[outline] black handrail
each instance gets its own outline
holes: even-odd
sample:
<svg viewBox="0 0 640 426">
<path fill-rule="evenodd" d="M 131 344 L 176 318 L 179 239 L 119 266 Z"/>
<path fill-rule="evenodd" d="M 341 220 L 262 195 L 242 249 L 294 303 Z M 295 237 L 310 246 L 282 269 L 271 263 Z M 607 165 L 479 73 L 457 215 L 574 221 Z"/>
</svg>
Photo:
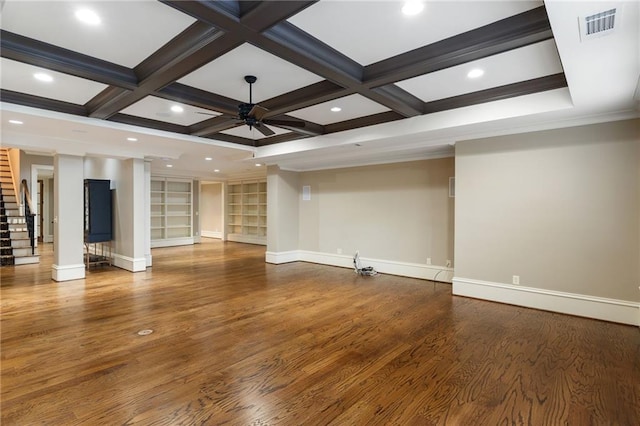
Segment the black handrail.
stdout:
<svg viewBox="0 0 640 426">
<path fill-rule="evenodd" d="M 35 218 L 36 214 L 31 212 L 33 212 L 33 207 L 31 203 L 31 199 L 28 187 L 27 180 L 23 179 L 21 183 L 22 188 L 24 195 L 24 215 L 31 246 L 32 251 L 32 255 L 35 254 Z"/>
</svg>

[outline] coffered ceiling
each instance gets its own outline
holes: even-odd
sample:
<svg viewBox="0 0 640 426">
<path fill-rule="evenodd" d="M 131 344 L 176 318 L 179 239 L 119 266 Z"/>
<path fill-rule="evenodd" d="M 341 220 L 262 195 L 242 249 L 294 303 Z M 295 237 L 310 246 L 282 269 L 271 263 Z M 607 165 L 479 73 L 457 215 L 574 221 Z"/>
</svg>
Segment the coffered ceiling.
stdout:
<svg viewBox="0 0 640 426">
<path fill-rule="evenodd" d="M 507 118 L 504 114 L 486 116 L 486 107 L 499 103 L 515 112 L 522 100 L 550 103 L 522 112 L 522 117 L 571 107 L 570 52 L 563 56 L 556 28 L 574 27 L 582 10 L 596 11 L 611 4 L 595 4 L 567 9 L 563 2 L 545 4 L 539 1 L 454 1 L 418 2 L 425 8 L 411 17 L 403 13 L 403 1 L 29 1 L 6 0 L 2 2 L 1 35 L 1 95 L 4 114 L 17 116 L 39 115 L 114 132 L 112 148 L 121 156 L 133 151 L 147 158 L 187 158 L 197 151 L 236 150 L 247 162 L 262 157 L 268 162 L 285 164 L 305 150 L 324 150 L 319 157 L 367 157 L 364 150 L 325 151 L 345 141 L 376 148 L 371 158 L 389 157 L 389 144 L 396 142 L 406 156 L 451 150 L 448 143 L 430 143 L 420 147 L 418 134 L 442 129 L 431 123 L 465 111 L 468 117 L 485 114 L 475 124 Z M 247 74 L 258 77 L 252 88 L 252 101 L 265 109 L 264 120 L 275 124 L 250 127 L 238 119 L 238 104 L 249 102 L 249 86 L 244 78 Z M 119 139 L 132 131 L 174 141 L 176 148 L 169 150 L 166 144 L 145 143 L 131 148 Z M 3 143 L 29 144 L 20 132 L 34 134 L 38 131 L 9 129 L 3 120 Z M 192 164 L 193 173 L 211 175 L 209 168 L 246 171 L 246 164 L 235 168 L 228 164 L 208 164 L 201 171 Z M 624 3 L 617 8 L 631 14 L 631 37 L 637 33 L 637 5 Z M 71 135 L 56 135 L 57 140 L 82 139 L 82 131 Z M 91 14 L 89 22 L 77 18 L 80 11 Z M 473 123 L 458 120 L 455 128 L 462 129 Z M 38 74 L 45 74 L 49 81 L 37 80 Z M 192 144 L 206 145 L 190 152 Z M 569 16 L 573 21 L 556 24 Z M 104 155 L 107 148 L 93 149 Z M 434 135 L 423 138 L 443 141 Z M 33 144 L 42 151 L 44 143 Z"/>
</svg>

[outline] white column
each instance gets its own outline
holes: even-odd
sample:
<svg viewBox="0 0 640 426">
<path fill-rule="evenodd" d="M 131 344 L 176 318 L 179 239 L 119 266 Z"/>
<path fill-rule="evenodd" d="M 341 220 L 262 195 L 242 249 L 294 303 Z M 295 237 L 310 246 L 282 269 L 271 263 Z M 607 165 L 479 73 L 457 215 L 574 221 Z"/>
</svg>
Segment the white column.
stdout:
<svg viewBox="0 0 640 426">
<path fill-rule="evenodd" d="M 267 243 L 266 262 L 278 264 L 298 260 L 299 220 L 299 202 L 298 173 L 280 170 L 277 166 L 268 166 L 267 173 Z"/>
<path fill-rule="evenodd" d="M 129 159 L 122 161 L 121 175 L 116 183 L 116 197 L 115 220 L 117 230 L 115 243 L 114 265 L 123 269 L 133 272 L 146 271 L 145 243 L 147 219 L 146 220 L 145 172 L 144 159 Z"/>
<path fill-rule="evenodd" d="M 151 189 L 151 162 L 146 160 L 144 161 L 144 194 L 145 204 L 144 209 L 145 221 L 144 230 L 145 234 L 144 239 L 144 255 L 146 263 L 146 267 L 152 267 L 151 240 L 151 199 L 150 195 Z"/>
<path fill-rule="evenodd" d="M 52 279 L 56 281 L 65 281 L 85 278 L 85 267 L 83 261 L 84 223 L 84 176 L 83 157 L 59 154 L 54 156 L 54 256 L 52 268 Z"/>
</svg>

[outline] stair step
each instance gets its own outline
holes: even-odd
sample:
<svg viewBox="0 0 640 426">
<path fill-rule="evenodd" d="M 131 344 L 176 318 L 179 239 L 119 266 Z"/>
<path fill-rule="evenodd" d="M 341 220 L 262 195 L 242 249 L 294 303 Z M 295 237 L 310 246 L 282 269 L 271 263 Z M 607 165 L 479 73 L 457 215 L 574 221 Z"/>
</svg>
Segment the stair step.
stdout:
<svg viewBox="0 0 640 426">
<path fill-rule="evenodd" d="M 29 238 L 28 233 L 27 231 L 13 231 L 13 230 L 9 232 L 9 233 L 12 240 L 15 239 L 27 239 Z"/>
<path fill-rule="evenodd" d="M 8 202 L 4 200 L 3 199 L 4 204 L 4 208 L 7 210 L 18 210 L 18 206 L 17 202 Z"/>
<path fill-rule="evenodd" d="M 14 264 L 16 265 L 35 264 L 39 263 L 39 255 L 34 255 L 36 256 L 30 256 L 18 257 L 14 256 Z"/>
<path fill-rule="evenodd" d="M 10 240 L 10 247 L 15 248 L 29 248 L 31 247 L 31 243 L 29 239 L 27 238 L 13 238 L 15 239 Z"/>
<path fill-rule="evenodd" d="M 6 203 L 9 202 L 17 203 L 17 201 L 15 195 L 8 195 L 3 192 L 2 197 L 2 201 Z"/>
<path fill-rule="evenodd" d="M 39 255 L 37 249 L 35 250 L 33 254 L 32 253 L 32 248 L 30 247 L 23 247 L 21 248 L 13 248 L 13 256 L 17 258 L 20 257 L 26 257 L 35 255 Z"/>
</svg>

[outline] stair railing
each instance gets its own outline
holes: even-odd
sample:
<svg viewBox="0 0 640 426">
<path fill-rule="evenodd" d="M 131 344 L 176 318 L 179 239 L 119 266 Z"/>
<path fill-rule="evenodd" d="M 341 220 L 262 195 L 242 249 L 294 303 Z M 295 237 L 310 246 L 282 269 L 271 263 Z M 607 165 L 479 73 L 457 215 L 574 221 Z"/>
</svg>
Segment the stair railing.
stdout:
<svg viewBox="0 0 640 426">
<path fill-rule="evenodd" d="M 27 180 L 23 179 L 21 184 L 21 188 L 24 195 L 24 215 L 31 246 L 32 256 L 35 252 L 35 215 L 34 210 L 32 205 L 30 193 L 28 187 Z"/>
</svg>

